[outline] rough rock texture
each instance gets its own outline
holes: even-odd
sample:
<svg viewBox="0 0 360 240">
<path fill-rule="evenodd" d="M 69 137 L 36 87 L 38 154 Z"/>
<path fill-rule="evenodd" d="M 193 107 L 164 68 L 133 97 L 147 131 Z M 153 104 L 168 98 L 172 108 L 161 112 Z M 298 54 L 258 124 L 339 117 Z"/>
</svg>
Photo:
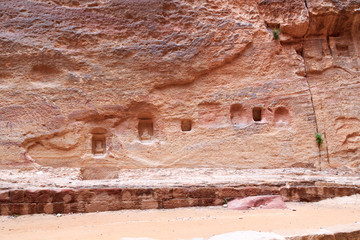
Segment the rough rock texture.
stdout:
<svg viewBox="0 0 360 240">
<path fill-rule="evenodd" d="M 325 187 L 321 186 L 311 187 L 302 186 L 296 187 L 274 187 L 265 185 L 260 188 L 259 186 L 247 187 L 226 188 L 220 187 L 194 187 L 190 188 L 186 187 L 160 188 L 120 188 L 62 189 L 41 189 L 0 191 L 0 215 L 19 215 L 34 214 L 83 213 L 103 211 L 117 211 L 127 209 L 166 209 L 201 206 L 215 206 L 222 205 L 225 199 L 234 197 L 263 195 L 266 194 L 281 194 L 285 197 L 287 201 L 304 201 L 308 202 L 315 201 L 332 197 L 350 196 L 360 192 L 360 188 L 343 186 L 339 187 Z"/>
<path fill-rule="evenodd" d="M 19 215 L 41 213 L 53 214 L 62 213 L 78 213 L 104 211 L 115 211 L 125 209 L 153 209 L 162 208 L 167 209 L 184 207 L 207 206 L 213 206 L 222 205 L 229 200 L 261 195 L 279 195 L 287 202 L 312 202 L 335 197 L 353 196 L 354 201 L 359 200 L 360 188 L 360 179 L 357 174 L 332 173 L 318 172 L 308 169 L 299 170 L 291 169 L 281 171 L 277 169 L 257 170 L 243 170 L 225 169 L 221 171 L 213 169 L 183 169 L 177 168 L 155 169 L 124 169 L 120 171 L 119 178 L 108 180 L 80 180 L 80 173 L 72 168 L 68 169 L 47 167 L 52 171 L 31 171 L 19 169 L 0 170 L 0 215 Z M 256 198 L 249 201 L 254 206 L 265 205 L 264 196 Z M 350 199 L 343 199 L 341 203 L 335 203 L 342 206 Z"/>
<path fill-rule="evenodd" d="M 111 188 L 164 188 L 179 187 L 188 188 L 201 186 L 202 187 L 220 187 L 229 188 L 225 191 L 225 195 L 229 192 L 232 196 L 222 196 L 222 200 L 226 197 L 234 198 L 248 196 L 241 193 L 243 190 L 233 191 L 231 188 L 244 187 L 249 187 L 249 191 L 254 195 L 259 195 L 280 194 L 277 190 L 280 186 L 284 188 L 306 186 L 311 188 L 309 199 L 304 193 L 298 192 L 292 192 L 284 189 L 285 200 L 289 198 L 295 197 L 297 201 L 307 201 L 317 195 L 326 195 L 325 198 L 333 197 L 337 195 L 351 195 L 357 193 L 354 191 L 347 191 L 341 187 L 349 188 L 360 187 L 360 179 L 357 172 L 350 173 L 336 170 L 316 171 L 313 169 L 298 169 L 294 168 L 288 169 L 233 169 L 225 168 L 221 169 L 207 168 L 167 168 L 159 169 L 155 168 L 141 169 L 122 169 L 117 172 L 118 177 L 111 179 L 93 180 L 87 181 L 88 174 L 84 177 L 80 169 L 72 168 L 60 168 L 42 167 L 41 170 L 15 169 L 8 169 L 0 170 L 0 189 L 30 189 L 71 188 L 75 189 L 104 187 Z M 274 191 L 263 191 L 262 186 L 274 186 Z M 320 192 L 313 191 L 316 186 L 325 186 L 324 191 Z M 338 191 L 333 192 L 330 188 L 339 187 Z M 257 186 L 255 190 L 251 186 Z"/>
<path fill-rule="evenodd" d="M 251 208 L 255 208 L 260 207 L 266 209 L 282 209 L 286 208 L 286 204 L 281 196 L 273 195 L 258 195 L 260 196 L 248 197 L 241 199 L 235 199 L 229 202 L 228 202 L 227 206 L 229 209 L 240 210 L 247 210 Z"/>
<path fill-rule="evenodd" d="M 259 0 L 255 1 L 235 0 L 139 0 L 135 1 L 89 0 L 0 0 L 0 167 L 44 166 L 85 167 L 84 173 L 91 175 L 96 171 L 88 168 L 108 167 L 112 169 L 154 167 L 227 167 L 250 168 L 306 167 L 359 167 L 360 143 L 359 51 L 360 43 L 360 2 L 352 0 L 333 1 L 329 0 Z M 318 148 L 314 138 L 317 131 L 323 133 L 324 143 Z M 281 27 L 280 40 L 274 39 L 271 31 Z"/>
</svg>

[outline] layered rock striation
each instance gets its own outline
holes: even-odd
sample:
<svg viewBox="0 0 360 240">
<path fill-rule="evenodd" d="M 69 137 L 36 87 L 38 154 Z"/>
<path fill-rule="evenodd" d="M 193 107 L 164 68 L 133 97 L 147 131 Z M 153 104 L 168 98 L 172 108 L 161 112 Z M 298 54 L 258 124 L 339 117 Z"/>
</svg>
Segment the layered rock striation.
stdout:
<svg viewBox="0 0 360 240">
<path fill-rule="evenodd" d="M 264 0 L 258 1 L 232 0 L 138 0 L 134 1 L 122 0 L 77 1 L 73 0 L 0 0 L 0 166 L 4 168 L 36 166 L 100 168 L 197 167 L 276 168 L 281 167 L 356 168 L 360 167 L 360 79 L 359 75 L 360 19 L 360 3 L 355 0 L 332 1 L 328 0 Z M 324 142 L 318 146 L 314 138 L 317 132 L 322 134 Z M 279 39 L 275 39 L 273 31 L 280 33 Z"/>
</svg>

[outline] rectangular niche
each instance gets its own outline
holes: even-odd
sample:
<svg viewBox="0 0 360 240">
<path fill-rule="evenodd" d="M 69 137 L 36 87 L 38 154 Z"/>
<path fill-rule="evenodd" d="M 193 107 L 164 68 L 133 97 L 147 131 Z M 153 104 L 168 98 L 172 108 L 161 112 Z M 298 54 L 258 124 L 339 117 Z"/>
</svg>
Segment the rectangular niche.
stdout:
<svg viewBox="0 0 360 240">
<path fill-rule="evenodd" d="M 258 122 L 262 120 L 262 108 L 258 107 L 254 107 L 252 112 L 253 114 L 253 120 L 256 122 Z"/>
<path fill-rule="evenodd" d="M 192 121 L 188 119 L 185 119 L 181 121 L 181 130 L 184 132 L 191 131 L 192 127 Z"/>
<path fill-rule="evenodd" d="M 232 104 L 230 108 L 230 118 L 232 125 L 238 126 L 241 125 L 245 125 L 247 122 L 246 112 L 244 108 L 243 108 L 241 104 Z"/>
<path fill-rule="evenodd" d="M 337 43 L 336 46 L 336 48 L 338 56 L 350 56 L 349 49 L 348 45 L 344 44 L 341 44 Z"/>
<path fill-rule="evenodd" d="M 106 153 L 106 138 L 105 134 L 93 134 L 92 139 L 92 153 L 95 155 L 101 155 Z"/>
<path fill-rule="evenodd" d="M 139 138 L 141 140 L 151 140 L 153 136 L 153 120 L 150 118 L 142 118 L 140 119 L 139 120 L 138 126 Z"/>
</svg>

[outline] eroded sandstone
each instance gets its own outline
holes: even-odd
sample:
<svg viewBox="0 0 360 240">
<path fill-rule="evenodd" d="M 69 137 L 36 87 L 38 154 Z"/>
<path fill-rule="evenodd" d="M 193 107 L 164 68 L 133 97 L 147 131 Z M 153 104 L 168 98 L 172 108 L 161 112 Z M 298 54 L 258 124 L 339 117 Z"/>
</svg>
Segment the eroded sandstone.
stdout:
<svg viewBox="0 0 360 240">
<path fill-rule="evenodd" d="M 307 0 L 303 1 L 285 0 L 239 1 L 166 1 L 160 0 L 122 1 L 34 1 L 1 1 L 0 8 L 0 136 L 0 164 L 2 168 L 51 166 L 56 167 L 83 167 L 90 176 L 96 174 L 96 168 L 110 169 L 156 167 L 195 167 L 277 168 L 282 167 L 359 168 L 360 124 L 359 111 L 359 12 L 360 4 L 356 1 Z M 319 149 L 315 140 L 315 132 L 323 133 L 324 142 Z M 276 28 L 281 29 L 280 40 L 275 40 L 271 31 Z"/>
</svg>

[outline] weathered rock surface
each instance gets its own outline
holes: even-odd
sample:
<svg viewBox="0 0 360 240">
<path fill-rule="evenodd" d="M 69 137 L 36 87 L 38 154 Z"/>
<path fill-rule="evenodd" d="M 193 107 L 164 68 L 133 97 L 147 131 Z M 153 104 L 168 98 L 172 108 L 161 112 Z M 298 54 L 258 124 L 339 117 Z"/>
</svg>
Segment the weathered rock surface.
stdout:
<svg viewBox="0 0 360 240">
<path fill-rule="evenodd" d="M 360 163 L 360 101 L 359 92 L 360 2 L 353 1 L 308 0 L 304 1 L 286 0 L 228 1 L 157 0 L 121 1 L 3 0 L 0 6 L 0 166 L 13 168 L 26 166 L 135 168 L 154 167 L 228 167 L 251 168 L 306 167 L 343 167 L 358 168 Z M 323 133 L 324 142 L 319 149 L 315 141 L 315 132 Z M 280 40 L 274 40 L 271 30 L 281 28 Z"/>
<path fill-rule="evenodd" d="M 240 210 L 247 210 L 251 208 L 255 208 L 260 207 L 266 209 L 285 209 L 286 205 L 282 197 L 278 195 L 260 195 L 258 196 L 248 197 L 241 199 L 235 199 L 228 202 L 227 206 L 229 209 Z"/>
<path fill-rule="evenodd" d="M 276 169 L 259 170 L 209 169 L 172 168 L 160 169 L 124 169 L 119 172 L 119 178 L 114 179 L 85 181 L 81 179 L 80 171 L 73 168 L 44 168 L 40 171 L 16 169 L 0 170 L 0 215 L 18 215 L 42 213 L 51 214 L 61 214 L 106 211 L 116 211 L 126 209 L 165 209 L 201 206 L 222 206 L 226 200 L 262 195 L 281 195 L 286 202 L 312 202 L 330 198 L 352 196 L 335 202 L 326 202 L 327 205 L 335 204 L 345 206 L 350 203 L 357 204 L 360 191 L 360 180 L 357 174 L 346 174 L 339 172 L 335 177 L 333 173 L 319 172 L 308 169 L 297 170 L 293 169 L 282 170 Z M 258 206 L 265 203 L 261 201 L 252 201 L 250 206 Z"/>
</svg>

